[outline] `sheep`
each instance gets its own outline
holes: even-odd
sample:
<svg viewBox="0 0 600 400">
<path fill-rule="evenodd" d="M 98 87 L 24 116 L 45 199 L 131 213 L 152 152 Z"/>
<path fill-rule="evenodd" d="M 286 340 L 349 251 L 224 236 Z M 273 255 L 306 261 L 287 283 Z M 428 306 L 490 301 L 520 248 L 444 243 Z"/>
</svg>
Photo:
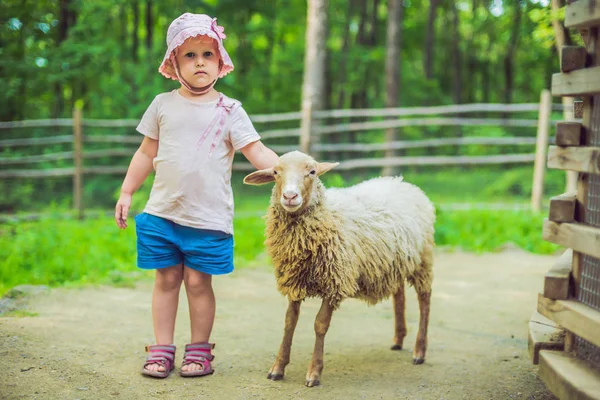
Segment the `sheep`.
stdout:
<svg viewBox="0 0 600 400">
<path fill-rule="evenodd" d="M 299 315 L 300 305 L 305 298 L 313 297 L 322 298 L 322 303 L 314 324 L 316 338 L 313 356 L 306 375 L 306 387 L 319 386 L 323 367 L 324 338 L 330 325 L 332 314 L 344 299 L 355 297 L 373 305 L 392 296 L 395 316 L 395 334 L 391 350 L 401 350 L 406 333 L 404 281 L 415 287 L 418 297 L 420 313 L 419 327 L 413 354 L 413 364 L 421 364 L 425 359 L 432 279 L 435 208 L 421 189 L 403 181 L 401 177 L 380 177 L 371 179 L 348 188 L 325 188 L 318 177 L 335 167 L 340 163 L 318 163 L 312 157 L 297 151 L 281 155 L 275 167 L 253 172 L 243 179 L 244 184 L 260 185 L 275 181 L 266 217 L 265 244 L 273 262 L 278 289 L 289 301 L 285 319 L 284 336 L 276 359 L 268 374 L 268 380 L 283 380 L 285 367 L 289 364 L 292 339 Z"/>
</svg>

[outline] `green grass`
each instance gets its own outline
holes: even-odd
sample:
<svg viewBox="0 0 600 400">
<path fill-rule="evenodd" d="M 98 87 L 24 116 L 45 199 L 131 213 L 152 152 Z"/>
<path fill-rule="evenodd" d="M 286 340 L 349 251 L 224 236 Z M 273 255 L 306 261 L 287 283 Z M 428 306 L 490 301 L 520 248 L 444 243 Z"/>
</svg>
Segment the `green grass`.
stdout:
<svg viewBox="0 0 600 400">
<path fill-rule="evenodd" d="M 0 296 L 12 287 L 21 284 L 43 284 L 51 286 L 91 284 L 107 284 L 123 286 L 131 286 L 140 278 L 152 276 L 152 272 L 139 270 L 135 267 L 135 231 L 133 223 L 124 231 L 117 229 L 112 219 L 108 217 L 84 220 L 49 219 L 35 222 L 0 225 Z M 438 246 L 447 246 L 475 252 L 497 251 L 504 243 L 511 242 L 530 252 L 548 254 L 557 251 L 558 247 L 541 239 L 541 229 L 544 215 L 521 211 L 462 210 L 458 211 L 438 211 L 438 220 L 436 226 L 436 241 Z M 238 269 L 267 264 L 268 260 L 264 255 L 264 220 L 259 216 L 264 214 L 267 201 L 265 197 L 245 198 L 238 208 L 238 215 L 234 220 L 235 238 L 235 264 Z"/>
</svg>

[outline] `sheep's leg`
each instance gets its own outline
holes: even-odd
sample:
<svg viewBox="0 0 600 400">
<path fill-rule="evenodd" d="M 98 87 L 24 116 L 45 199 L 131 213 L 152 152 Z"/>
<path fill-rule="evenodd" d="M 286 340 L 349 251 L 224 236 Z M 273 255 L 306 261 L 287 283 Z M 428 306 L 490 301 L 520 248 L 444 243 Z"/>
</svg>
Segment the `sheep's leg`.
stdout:
<svg viewBox="0 0 600 400">
<path fill-rule="evenodd" d="M 417 292 L 420 312 L 419 327 L 415 347 L 413 354 L 413 364 L 420 364 L 424 363 L 427 346 L 427 335 L 430 307 L 431 290 L 427 291 Z"/>
<path fill-rule="evenodd" d="M 283 339 L 276 359 L 268 374 L 268 379 L 274 380 L 274 381 L 283 379 L 285 367 L 289 364 L 290 358 L 290 353 L 293 336 L 298 320 L 300 309 L 301 301 L 294 301 L 290 300 L 288 306 L 286 314 Z"/>
<path fill-rule="evenodd" d="M 306 386 L 311 387 L 316 386 L 320 384 L 320 379 L 323 368 L 324 339 L 330 325 L 331 320 L 334 308 L 331 305 L 327 299 L 323 299 L 321 307 L 317 315 L 314 325 L 316 337 L 312 360 L 307 371 L 306 382 Z"/>
<path fill-rule="evenodd" d="M 433 264 L 433 245 L 431 244 L 425 248 L 425 250 L 422 255 L 422 262 L 417 277 L 414 282 L 414 286 L 417 293 L 420 313 L 419 326 L 416 342 L 413 354 L 413 364 L 421 364 L 424 362 L 427 346 L 427 334 L 429 318 L 432 282 L 433 278 L 432 268 Z"/>
<path fill-rule="evenodd" d="M 403 346 L 403 341 L 407 333 L 406 323 L 405 318 L 405 299 L 404 284 L 398 291 L 398 292 L 393 295 L 393 301 L 395 317 L 395 330 L 394 343 L 391 349 L 394 350 L 401 350 Z"/>
</svg>

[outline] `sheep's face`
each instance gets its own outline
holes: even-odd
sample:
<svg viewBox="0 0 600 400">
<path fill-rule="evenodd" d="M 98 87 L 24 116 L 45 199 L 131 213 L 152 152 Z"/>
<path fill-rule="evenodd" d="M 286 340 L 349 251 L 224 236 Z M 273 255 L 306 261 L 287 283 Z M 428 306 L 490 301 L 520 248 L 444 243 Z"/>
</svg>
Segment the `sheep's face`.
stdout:
<svg viewBox="0 0 600 400">
<path fill-rule="evenodd" d="M 318 163 L 311 157 L 300 152 L 295 151 L 282 155 L 279 159 L 277 164 L 273 168 L 257 171 L 249 175 L 244 178 L 244 184 L 260 185 L 275 181 L 275 193 L 281 207 L 288 212 L 297 212 L 308 206 L 311 202 L 314 186 L 319 176 L 340 164 L 338 163 Z"/>
</svg>

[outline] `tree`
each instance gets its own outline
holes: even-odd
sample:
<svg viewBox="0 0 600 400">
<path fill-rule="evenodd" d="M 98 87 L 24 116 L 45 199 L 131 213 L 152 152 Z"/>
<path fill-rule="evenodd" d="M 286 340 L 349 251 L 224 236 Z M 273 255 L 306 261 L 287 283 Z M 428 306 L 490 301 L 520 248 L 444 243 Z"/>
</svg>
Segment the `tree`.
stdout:
<svg viewBox="0 0 600 400">
<path fill-rule="evenodd" d="M 386 107 L 399 107 L 399 101 L 401 69 L 401 42 L 402 34 L 403 12 L 404 11 L 403 0 L 389 0 L 387 32 L 386 69 Z M 395 142 L 399 136 L 399 129 L 391 129 L 386 130 L 386 143 Z M 392 175 L 394 172 L 392 167 L 387 167 L 382 171 L 382 175 Z M 387 149 L 385 153 L 385 157 L 392 157 L 397 153 L 392 149 Z"/>
<path fill-rule="evenodd" d="M 327 29 L 327 0 L 308 0 L 308 5 L 306 35 L 306 46 L 304 68 L 304 75 L 302 89 L 302 105 L 301 138 L 300 143 L 302 152 L 311 153 L 318 158 L 317 154 L 311 150 L 311 143 L 317 142 L 318 137 L 314 125 L 314 111 L 323 109 L 323 95 L 325 74 L 326 48 L 327 39 L 326 35 Z"/>
<path fill-rule="evenodd" d="M 428 12 L 428 16 L 425 45 L 425 53 L 423 58 L 424 68 L 423 66 L 424 74 L 426 79 L 432 79 L 433 77 L 434 54 L 435 34 L 435 24 L 436 16 L 438 5 L 439 0 L 430 0 L 430 3 Z"/>
</svg>

